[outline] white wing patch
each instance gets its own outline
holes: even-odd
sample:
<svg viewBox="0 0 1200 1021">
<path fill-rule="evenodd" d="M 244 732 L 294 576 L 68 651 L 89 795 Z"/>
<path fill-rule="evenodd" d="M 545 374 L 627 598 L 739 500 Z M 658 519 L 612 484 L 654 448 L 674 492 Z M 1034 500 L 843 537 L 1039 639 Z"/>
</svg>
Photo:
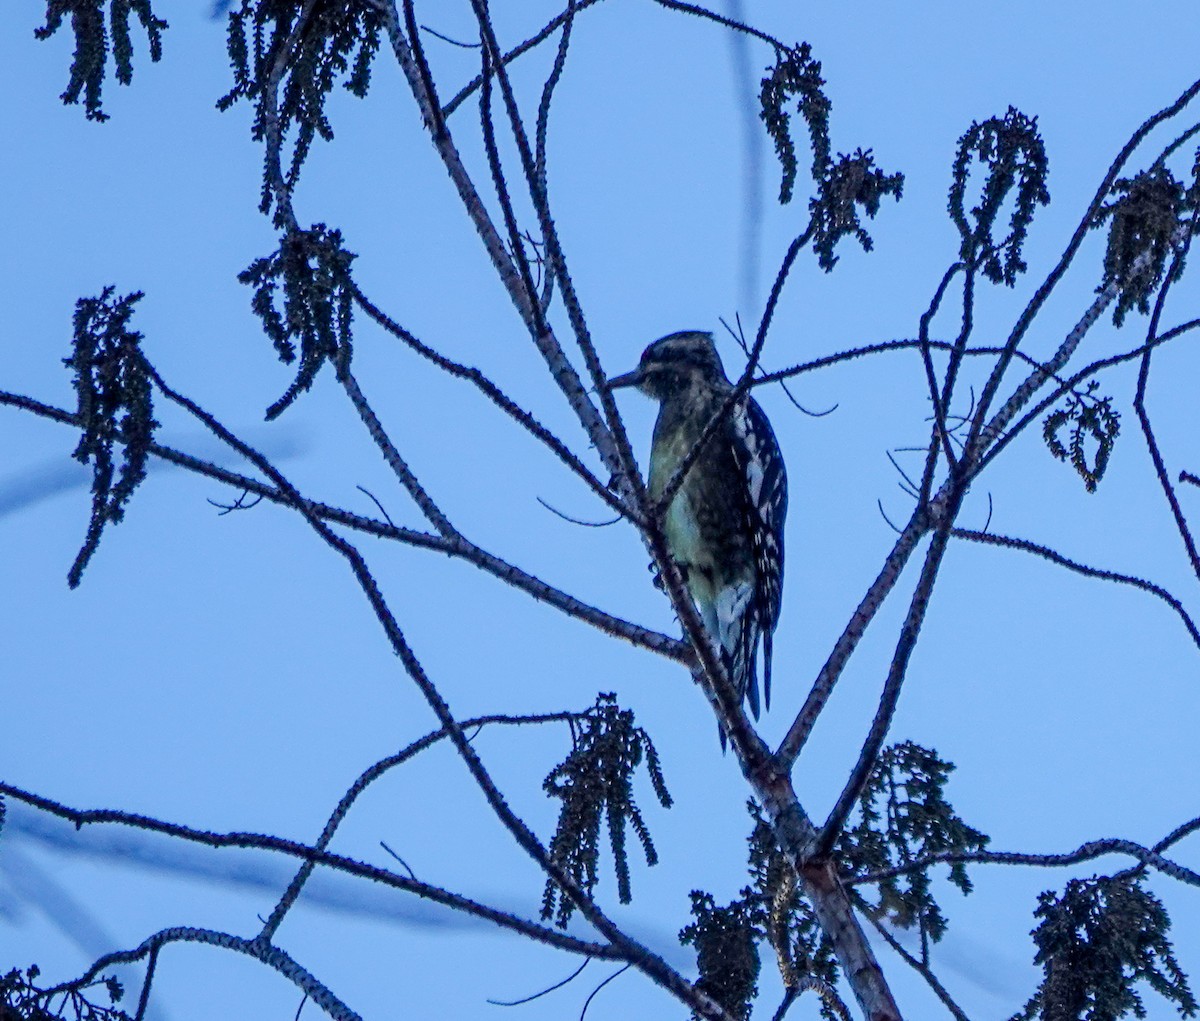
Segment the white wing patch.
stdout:
<svg viewBox="0 0 1200 1021">
<path fill-rule="evenodd" d="M 728 656 L 733 657 L 739 643 L 742 630 L 743 619 L 754 592 L 754 585 L 748 581 L 739 584 L 727 586 L 717 592 L 715 600 L 715 611 L 717 626 L 717 636 L 722 648 Z"/>
<path fill-rule="evenodd" d="M 747 455 L 744 467 L 749 494 L 752 505 L 757 506 L 760 502 L 765 475 L 758 437 L 748 421 L 747 408 L 744 404 L 739 406 L 733 418 L 735 432 Z"/>
<path fill-rule="evenodd" d="M 787 480 L 782 455 L 765 414 L 752 398 L 748 398 L 732 415 L 734 454 L 746 484 L 745 526 L 751 538 L 755 565 L 755 584 L 746 604 L 737 647 L 732 656 L 740 688 L 750 703 L 751 710 L 757 719 L 759 706 L 755 663 L 759 641 L 763 646 L 763 700 L 769 708 L 771 673 L 772 634 L 779 615 L 783 570 L 783 527 L 787 506 Z"/>
</svg>

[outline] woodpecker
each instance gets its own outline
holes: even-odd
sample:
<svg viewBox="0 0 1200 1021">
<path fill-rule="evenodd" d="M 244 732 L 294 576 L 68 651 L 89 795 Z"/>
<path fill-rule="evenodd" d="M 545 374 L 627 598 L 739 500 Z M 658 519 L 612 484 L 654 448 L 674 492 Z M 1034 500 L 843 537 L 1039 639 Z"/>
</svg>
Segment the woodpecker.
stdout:
<svg viewBox="0 0 1200 1021">
<path fill-rule="evenodd" d="M 763 648 L 763 704 L 770 709 L 772 637 L 780 612 L 784 557 L 784 522 L 787 504 L 787 483 L 784 462 L 771 426 L 758 403 L 748 396 L 736 402 L 693 463 L 663 516 L 663 530 L 671 555 L 680 567 L 690 594 L 709 633 L 720 650 L 731 680 L 757 720 L 761 709 L 755 668 L 759 642 Z M 710 332 L 684 331 L 668 335 L 647 346 L 636 370 L 608 381 L 609 389 L 633 386 L 660 403 L 649 464 L 649 495 L 658 501 L 680 465 L 734 389 L 725 372 Z"/>
</svg>

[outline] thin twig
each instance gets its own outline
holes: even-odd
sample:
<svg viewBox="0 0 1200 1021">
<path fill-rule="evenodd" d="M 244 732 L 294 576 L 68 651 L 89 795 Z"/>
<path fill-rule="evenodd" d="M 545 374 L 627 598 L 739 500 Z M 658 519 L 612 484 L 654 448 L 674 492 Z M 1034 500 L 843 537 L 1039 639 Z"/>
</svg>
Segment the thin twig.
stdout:
<svg viewBox="0 0 1200 1021">
<path fill-rule="evenodd" d="M 859 907 L 892 950 L 925 980 L 935 994 L 947 1008 L 957 1021 L 971 1021 L 968 1017 L 952 998 L 928 965 L 915 957 L 903 947 L 880 921 L 867 903 L 860 897 L 854 895 Z"/>
<path fill-rule="evenodd" d="M 481 45 L 476 42 L 466 42 L 454 39 L 426 25 L 419 25 L 421 30 L 443 41 L 458 47 L 468 49 L 475 49 Z"/>
<path fill-rule="evenodd" d="M 1147 348 L 1141 362 L 1133 404 L 1159 481 L 1194 573 L 1200 579 L 1200 556 L 1190 527 L 1179 502 L 1167 470 L 1145 403 L 1151 360 L 1153 351 Z M 1147 343 L 1154 339 L 1171 285 L 1182 267 L 1194 233 L 1200 208 L 1192 213 L 1184 239 L 1177 243 L 1173 257 L 1157 296 L 1147 331 Z"/>
<path fill-rule="evenodd" d="M 516 1000 L 507 1001 L 492 999 L 486 1000 L 490 1004 L 506 1007 L 518 1006 L 530 1002 L 548 994 L 568 984 L 581 974 L 591 961 L 590 957 L 584 960 L 582 964 L 566 978 L 548 987 L 530 995 Z"/>
<path fill-rule="evenodd" d="M 580 1021 L 584 1021 L 587 1011 L 596 995 L 609 983 L 626 971 L 632 965 L 626 964 L 611 975 L 602 980 L 587 998 L 583 1005 L 580 1016 Z"/>
<path fill-rule="evenodd" d="M 106 969 L 118 964 L 132 963 L 141 960 L 165 945 L 175 943 L 194 943 L 218 947 L 244 954 L 269 966 L 291 981 L 335 1021 L 362 1021 L 361 1017 L 282 949 L 267 943 L 246 939 L 215 930 L 182 926 L 164 929 L 147 938 L 136 948 L 106 954 L 96 960 L 80 978 L 46 991 L 52 994 L 86 985 Z"/>
<path fill-rule="evenodd" d="M 739 21 L 724 16 L 693 3 L 676 0 L 653 0 L 657 4 L 668 9 L 690 14 L 751 36 L 769 44 L 777 53 L 788 48 L 779 39 Z"/>
<path fill-rule="evenodd" d="M 470 562 L 487 573 L 572 617 L 588 623 L 602 631 L 686 665 L 694 663 L 693 651 L 687 643 L 622 619 L 591 606 L 479 547 L 462 537 L 452 540 L 437 535 L 396 526 L 316 501 L 304 499 L 304 506 L 322 520 L 374 536 L 441 553 Z M 237 489 L 255 493 L 280 506 L 293 506 L 292 499 L 278 488 L 166 446 L 151 442 L 148 448 L 153 455 L 170 463 Z M 0 391 L 0 404 L 15 407 L 59 423 L 77 427 L 81 425 L 78 415 L 25 396 Z"/>
<path fill-rule="evenodd" d="M 1058 261 L 1019 316 L 981 393 L 980 401 L 967 446 L 970 459 L 977 458 L 1018 410 L 1027 402 L 1042 381 L 1036 372 L 1023 383 L 989 423 L 987 416 L 1004 374 L 1015 352 L 1038 313 L 1066 272 L 1095 222 L 1095 218 L 1125 164 L 1138 146 L 1155 127 L 1179 113 L 1200 91 L 1200 80 L 1196 80 L 1171 104 L 1149 118 L 1138 127 L 1114 159 Z M 1055 371 L 1063 365 L 1091 323 L 1081 323 L 1082 332 L 1073 331 L 1050 362 Z M 1115 292 L 1099 308 L 1106 307 Z"/>
<path fill-rule="evenodd" d="M 549 114 L 554 92 L 562 76 L 569 47 L 576 10 L 576 0 L 568 0 L 567 16 L 563 22 L 562 31 L 552 70 L 544 85 L 538 109 L 535 132 L 535 173 L 537 190 L 548 196 L 547 163 L 547 144 Z M 542 309 L 548 309 L 553 293 L 555 274 L 555 264 L 547 259 L 545 276 L 539 298 Z"/>
<path fill-rule="evenodd" d="M 990 545 L 1029 552 L 1045 560 L 1086 576 L 1128 585 L 1150 593 L 1163 600 L 1179 615 L 1193 642 L 1200 648 L 1200 631 L 1180 601 L 1163 587 L 1138 577 L 1092 567 L 1069 558 L 1048 547 L 1023 539 L 968 529 L 953 528 L 950 533 L 954 537 Z"/>
<path fill-rule="evenodd" d="M 330 844 L 338 828 L 357 799 L 369 785 L 389 771 L 403 764 L 433 745 L 450 736 L 450 731 L 444 726 L 439 730 L 431 732 L 398 752 L 378 761 L 362 773 L 347 790 L 334 809 L 318 839 L 313 846 L 315 851 L 324 852 Z M 287 913 L 295 903 L 317 863 L 310 859 L 301 866 L 265 922 L 258 938 L 269 942 L 274 936 Z M 525 725 L 550 722 L 562 722 L 583 715 L 578 713 L 561 712 L 549 714 L 514 716 L 495 714 L 464 721 L 460 726 L 466 728 L 490 725 Z M 395 854 L 415 881 L 417 877 L 402 859 Z"/>
<path fill-rule="evenodd" d="M 592 528 L 608 527 L 620 521 L 623 517 L 619 515 L 607 520 L 598 522 L 586 521 L 569 515 L 557 509 L 538 495 L 536 500 L 541 506 L 563 520 L 576 525 Z"/>
<path fill-rule="evenodd" d="M 942 443 L 947 463 L 952 472 L 957 466 L 957 459 L 950 444 L 946 418 L 948 411 L 949 394 L 940 393 L 935 368 L 932 361 L 929 328 L 940 307 L 946 291 L 955 276 L 966 268 L 964 264 L 956 262 L 947 269 L 928 306 L 919 321 L 919 331 L 920 351 L 925 372 L 930 399 L 934 410 L 935 436 Z M 945 389 L 949 390 L 950 374 L 948 370 Z M 958 339 L 965 344 L 965 331 Z M 952 351 L 960 350 L 957 341 Z"/>
<path fill-rule="evenodd" d="M 578 458 L 563 441 L 544 426 L 530 413 L 519 406 L 479 369 L 461 364 L 446 357 L 427 345 L 385 313 L 365 296 L 352 280 L 347 283 L 354 299 L 379 326 L 423 357 L 456 378 L 467 380 L 477 387 L 487 398 L 545 445 L 601 499 L 613 510 L 630 517 L 631 512 Z"/>
<path fill-rule="evenodd" d="M 408 893 L 457 911 L 480 918 L 554 948 L 603 959 L 624 960 L 624 956 L 607 945 L 585 941 L 444 889 L 329 851 L 321 852 L 308 845 L 272 835 L 241 831 L 225 832 L 206 831 L 140 814 L 108 809 L 76 809 L 1 781 L 0 793 L 48 814 L 69 821 L 79 828 L 85 825 L 115 824 L 215 848 L 236 848 L 271 851 L 304 861 L 311 861 L 336 871 Z"/>
<path fill-rule="evenodd" d="M 1143 864 L 1188 885 L 1200 887 L 1200 873 L 1162 856 L 1159 852 L 1133 841 L 1120 838 L 1106 838 L 1086 842 L 1071 852 L 1042 854 L 1020 852 L 974 851 L 953 851 L 924 856 L 898 866 L 846 880 L 847 884 L 853 886 L 876 883 L 897 876 L 924 869 L 936 864 L 972 863 L 1054 867 L 1070 866 L 1112 854 L 1123 854 L 1136 858 Z M 1200 826 L 1200 821 L 1194 821 L 1195 826 Z"/>
<path fill-rule="evenodd" d="M 573 4 L 546 24 L 541 30 L 504 54 L 500 61 L 506 66 L 514 60 L 535 47 L 549 37 L 571 16 L 600 2 L 600 0 L 576 0 Z M 483 84 L 483 76 L 479 75 L 465 86 L 442 108 L 444 116 L 448 117 Z"/>
<path fill-rule="evenodd" d="M 338 375 L 343 388 L 389 467 L 429 522 L 442 537 L 451 540 L 459 538 L 460 534 L 419 482 L 383 427 L 350 369 L 346 368 Z"/>
</svg>

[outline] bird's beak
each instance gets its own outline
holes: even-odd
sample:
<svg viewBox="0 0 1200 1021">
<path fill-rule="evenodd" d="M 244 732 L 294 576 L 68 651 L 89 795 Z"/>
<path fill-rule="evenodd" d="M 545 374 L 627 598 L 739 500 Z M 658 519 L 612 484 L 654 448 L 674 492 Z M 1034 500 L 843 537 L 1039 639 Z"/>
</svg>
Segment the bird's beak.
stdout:
<svg viewBox="0 0 1200 1021">
<path fill-rule="evenodd" d="M 607 385 L 609 390 L 634 386 L 639 386 L 643 381 L 644 377 L 640 368 L 620 376 L 609 379 Z"/>
</svg>

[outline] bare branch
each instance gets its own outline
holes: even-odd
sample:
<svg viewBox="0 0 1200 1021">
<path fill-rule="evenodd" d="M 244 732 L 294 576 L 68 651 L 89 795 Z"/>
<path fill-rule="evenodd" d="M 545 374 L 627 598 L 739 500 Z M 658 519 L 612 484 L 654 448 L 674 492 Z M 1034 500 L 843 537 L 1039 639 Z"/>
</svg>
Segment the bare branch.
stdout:
<svg viewBox="0 0 1200 1021">
<path fill-rule="evenodd" d="M 921 628 L 935 581 L 947 548 L 949 530 L 957 505 L 943 512 L 945 516 L 932 538 L 892 659 L 878 708 L 854 769 L 821 831 L 816 853 L 824 855 L 830 852 L 870 774 L 888 733 L 906 674 L 909 661 Z"/>
<path fill-rule="evenodd" d="M 271 851 L 306 861 L 311 861 L 339 872 L 403 891 L 454 910 L 483 919 L 552 947 L 587 956 L 620 960 L 625 959 L 608 945 L 579 940 L 566 934 L 444 889 L 350 858 L 276 836 L 243 831 L 223 832 L 205 831 L 139 814 L 107 809 L 75 809 L 0 781 L 0 793 L 46 813 L 70 821 L 77 827 L 98 824 L 116 824 L 215 848 L 234 848 Z"/>
<path fill-rule="evenodd" d="M 1200 327 L 1200 319 L 1193 319 L 1153 338 L 1152 342 L 1119 354 L 1095 361 L 1078 371 L 1066 380 L 1059 379 L 1059 387 L 1036 404 L 989 446 L 977 463 L 972 473 L 972 478 L 979 475 L 995 457 L 1031 423 L 1064 395 L 1075 392 L 1080 383 L 1092 377 L 1102 370 L 1143 356 L 1147 351 L 1176 339 L 1180 335 Z"/>
<path fill-rule="evenodd" d="M 420 484 L 382 426 L 349 368 L 345 368 L 339 375 L 340 381 L 354 407 L 393 473 L 427 519 L 443 538 L 451 540 L 459 538 L 460 534 Z"/>
<path fill-rule="evenodd" d="M 490 999 L 486 1002 L 494 1005 L 507 1007 L 518 1006 L 530 1002 L 567 985 L 582 973 L 590 962 L 591 958 L 587 959 L 566 978 L 554 984 L 535 993 L 516 1000 L 508 1001 Z"/>
<path fill-rule="evenodd" d="M 573 454 L 568 446 L 506 394 L 477 368 L 458 364 L 420 341 L 384 312 L 363 294 L 356 283 L 351 280 L 348 284 L 351 294 L 365 312 L 380 326 L 417 353 L 457 379 L 465 379 L 474 384 L 492 403 L 552 450 L 560 460 L 586 483 L 591 490 L 611 508 L 625 516 L 630 516 L 630 510 Z"/>
<path fill-rule="evenodd" d="M 444 121 L 432 81 L 423 76 L 416 54 L 401 30 L 393 0 L 378 0 L 392 49 L 430 131 L 432 141 L 463 204 L 465 212 L 478 231 L 488 255 L 517 310 L 549 368 L 553 378 L 565 395 L 609 473 L 618 474 L 620 463 L 609 431 L 587 394 L 579 377 L 543 316 L 536 298 L 527 293 L 519 274 L 468 173 Z"/>
<path fill-rule="evenodd" d="M 392 769 L 404 763 L 449 735 L 449 731 L 444 727 L 413 742 L 400 751 L 376 762 L 358 777 L 339 801 L 314 846 L 316 852 L 325 852 L 340 825 L 357 799 L 369 785 Z M 302 865 L 265 922 L 257 939 L 271 941 L 287 913 L 296 901 L 317 863 L 315 859 L 309 859 Z M 515 716 L 496 714 L 478 717 L 462 722 L 461 727 L 469 729 L 492 725 L 525 725 L 537 723 L 570 721 L 582 717 L 582 713 L 559 712 L 550 714 Z"/>
<path fill-rule="evenodd" d="M 148 1004 L 153 981 L 156 971 L 158 957 L 161 946 L 155 945 L 149 953 L 146 970 L 135 1014 L 134 1021 L 143 1021 Z"/>
<path fill-rule="evenodd" d="M 353 1011 L 328 988 L 281 949 L 268 943 L 250 940 L 215 930 L 180 926 L 164 929 L 149 937 L 136 948 L 107 954 L 100 958 L 78 979 L 46 991 L 47 996 L 89 984 L 104 970 L 114 965 L 137 962 L 170 943 L 197 943 L 239 952 L 266 964 L 292 982 L 335 1021 L 362 1021 L 360 1015 Z"/>
<path fill-rule="evenodd" d="M 1112 854 L 1125 854 L 1138 859 L 1141 863 L 1190 886 L 1200 886 L 1200 874 L 1165 857 L 1156 851 L 1130 840 L 1119 838 L 1107 838 L 1086 842 L 1072 852 L 1043 854 L 1020 852 L 975 851 L 947 852 L 922 857 L 901 865 L 864 876 L 847 879 L 847 884 L 854 886 L 878 882 L 888 878 L 927 868 L 931 865 L 956 862 L 1056 867 L 1070 866 Z M 1194 820 L 1189 824 L 1200 828 L 1200 821 Z"/>
<path fill-rule="evenodd" d="M 1133 405 L 1144 435 L 1154 468 L 1194 573 L 1200 579 L 1200 556 L 1193 536 L 1168 474 L 1145 404 L 1152 350 L 1148 348 L 1142 357 Z M 1199 208 L 1192 216 L 1182 241 L 1178 243 L 1169 269 L 1159 290 L 1147 330 L 1147 344 L 1155 337 L 1167 296 L 1187 254 L 1200 210 Z"/>
<path fill-rule="evenodd" d="M 948 370 L 943 387 L 939 388 L 935 368 L 932 361 L 929 328 L 940 307 L 946 291 L 955 275 L 966 268 L 962 263 L 956 263 L 947 269 L 919 323 L 919 348 L 925 370 L 930 399 L 934 410 L 935 436 L 942 445 L 947 464 L 952 471 L 957 467 L 957 459 L 951 446 L 946 420 L 953 381 L 952 373 Z M 957 363 L 954 357 L 966 343 L 968 333 L 965 328 L 952 348 L 952 362 Z M 972 277 L 968 270 L 967 285 L 969 289 Z"/>
<path fill-rule="evenodd" d="M 1181 111 L 1200 91 L 1200 79 L 1191 85 L 1171 104 L 1149 118 L 1137 128 L 1111 164 L 1060 258 L 1018 318 L 1005 344 L 1004 349 L 983 389 L 967 447 L 971 460 L 978 457 L 1042 382 L 1036 372 L 1023 383 L 985 427 L 986 417 L 1014 353 L 1040 310 L 1066 272 L 1095 221 L 1095 217 L 1128 159 L 1152 130 Z M 1092 323 L 1115 296 L 1107 287 L 1097 299 L 1097 304 L 1104 300 L 1089 322 L 1087 315 L 1072 332 L 1049 363 L 1055 372 L 1063 365 Z"/>
<path fill-rule="evenodd" d="M 751 36 L 769 44 L 777 52 L 788 48 L 780 40 L 737 20 L 723 16 L 698 5 L 680 0 L 653 0 L 657 4 L 668 9 L 690 14 Z"/>
<path fill-rule="evenodd" d="M 957 1021 L 971 1021 L 968 1017 L 951 997 L 929 966 L 908 952 L 880 921 L 870 906 L 858 895 L 854 894 L 855 902 L 892 950 L 925 980 L 935 994 Z"/>
<path fill-rule="evenodd" d="M 549 265 L 556 278 L 570 325 L 603 411 L 614 461 L 605 463 L 614 476 L 623 497 L 644 510 L 648 505 L 631 447 L 613 396 L 605 385 L 607 376 L 603 369 L 570 273 L 546 193 L 539 183 L 536 163 L 507 71 L 501 60 L 501 53 L 487 9 L 487 0 L 471 0 L 485 45 L 485 51 L 496 66 L 496 72 L 510 126 L 546 250 Z"/>
<path fill-rule="evenodd" d="M 1043 559 L 1088 577 L 1092 577 L 1132 586 L 1155 595 L 1164 601 L 1179 615 L 1193 642 L 1200 648 L 1200 632 L 1180 601 L 1163 587 L 1135 576 L 1092 567 L 1069 558 L 1047 547 L 1027 540 L 980 531 L 958 528 L 950 531 L 954 537 L 995 546 L 1020 550 L 1031 553 Z"/>
<path fill-rule="evenodd" d="M 607 985 L 626 971 L 631 966 L 627 964 L 601 981 L 589 995 L 585 1001 L 581 1010 L 580 1017 L 580 1021 L 584 1021 L 587 1011 L 596 995 Z"/>
<path fill-rule="evenodd" d="M 341 525 L 374 536 L 437 552 L 468 561 L 491 575 L 572 617 L 586 622 L 606 633 L 685 665 L 695 663 L 692 650 L 687 643 L 606 613 L 551 585 L 475 545 L 461 535 L 451 539 L 390 524 L 323 503 L 302 498 L 307 509 L 324 521 Z M 239 490 L 253 493 L 281 506 L 294 507 L 291 497 L 277 488 L 169 447 L 153 443 L 148 448 L 156 457 Z M 21 395 L 0 391 L 0 404 L 15 407 L 66 425 L 79 426 L 76 414 Z"/>
<path fill-rule="evenodd" d="M 600 2 L 600 0 L 574 0 L 565 10 L 550 21 L 538 32 L 504 54 L 500 62 L 505 66 L 545 40 L 577 13 Z M 475 91 L 480 88 L 483 82 L 482 73 L 466 85 L 442 108 L 443 116 L 448 117 Z"/>
<path fill-rule="evenodd" d="M 1178 842 L 1200 829 L 1200 817 L 1196 817 L 1181 824 L 1170 833 L 1155 844 L 1152 849 L 1156 854 L 1160 854 Z M 1117 875 L 1120 877 L 1144 874 L 1148 867 L 1146 863 L 1141 863 Z"/>
<path fill-rule="evenodd" d="M 790 771 L 847 664 L 868 626 L 897 582 L 904 568 L 927 528 L 922 516 L 914 514 L 898 537 L 882 568 L 855 610 L 814 682 L 810 692 L 775 754 L 781 768 Z"/>
</svg>

